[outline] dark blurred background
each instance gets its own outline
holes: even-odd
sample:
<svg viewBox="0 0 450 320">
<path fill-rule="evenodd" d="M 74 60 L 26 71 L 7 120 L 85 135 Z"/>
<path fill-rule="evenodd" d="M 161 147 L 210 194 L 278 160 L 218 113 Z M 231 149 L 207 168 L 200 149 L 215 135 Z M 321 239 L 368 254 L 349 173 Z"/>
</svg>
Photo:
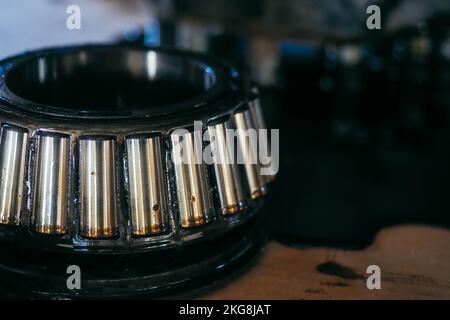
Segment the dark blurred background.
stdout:
<svg viewBox="0 0 450 320">
<path fill-rule="evenodd" d="M 170 46 L 208 53 L 232 62 L 248 72 L 261 88 L 262 103 L 269 128 L 280 128 L 281 148 L 279 176 L 273 187 L 274 191 L 268 200 L 268 211 L 272 233 L 277 240 L 292 244 L 360 247 L 369 244 L 379 228 L 397 223 L 421 223 L 450 227 L 450 0 L 402 0 L 381 1 L 347 0 L 219 0 L 49 1 L 8 0 L 3 2 L 0 14 L 0 58 L 39 47 L 95 42 L 130 42 L 140 46 Z M 66 8 L 73 3 L 81 8 L 81 30 L 67 30 L 65 22 L 67 18 Z M 367 30 L 367 6 L 375 4 L 381 7 L 381 30 Z"/>
</svg>

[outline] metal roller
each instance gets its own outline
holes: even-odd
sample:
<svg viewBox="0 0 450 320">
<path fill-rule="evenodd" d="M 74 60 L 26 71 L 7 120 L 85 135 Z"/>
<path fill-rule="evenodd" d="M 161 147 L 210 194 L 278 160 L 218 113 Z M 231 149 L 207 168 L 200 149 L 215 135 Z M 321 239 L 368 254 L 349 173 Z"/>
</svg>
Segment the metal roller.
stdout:
<svg viewBox="0 0 450 320">
<path fill-rule="evenodd" d="M 147 235 L 158 234 L 164 232 L 168 229 L 168 216 L 165 181 L 164 180 L 164 171 L 162 162 L 161 137 L 159 136 L 151 137 L 130 137 L 126 140 L 128 172 L 129 196 L 132 235 Z"/>
<path fill-rule="evenodd" d="M 229 121 L 226 122 L 210 125 L 208 127 L 214 158 L 214 168 L 219 192 L 222 214 L 234 214 L 242 211 L 245 207 L 245 197 L 238 169 L 231 151 L 234 146 L 234 139 L 232 134 L 230 137 L 231 141 L 227 140 L 226 130 L 231 129 L 231 125 Z"/>
<path fill-rule="evenodd" d="M 69 136 L 57 135 L 44 133 L 37 135 L 37 152 L 34 179 L 34 190 L 32 214 L 33 216 L 33 227 L 36 232 L 46 234 L 62 234 L 66 233 L 68 210 L 69 177 L 70 175 L 69 166 L 70 140 Z"/>
<path fill-rule="evenodd" d="M 251 111 L 254 122 L 256 129 L 267 129 L 259 97 L 259 91 L 257 87 L 253 87 L 251 91 L 252 91 L 252 99 L 249 104 L 250 110 Z"/>
<path fill-rule="evenodd" d="M 241 154 L 243 158 L 245 171 L 250 193 L 251 198 L 254 199 L 261 197 L 266 193 L 266 179 L 261 174 L 257 156 L 257 145 L 250 143 L 249 134 L 249 129 L 256 129 L 250 109 L 241 110 L 234 114 L 233 118 L 235 126 L 237 130 L 238 146 L 238 150 Z M 258 139 L 256 130 L 255 135 L 255 142 Z"/>
<path fill-rule="evenodd" d="M 252 94 L 252 98 L 249 103 L 249 107 L 251 112 L 255 127 L 258 130 L 264 129 L 268 129 L 265 120 L 259 96 L 259 90 L 256 86 L 251 89 Z M 277 175 L 265 175 L 264 177 L 267 183 L 270 183 L 274 181 Z M 269 155 L 271 150 L 270 141 L 268 136 L 267 143 L 266 147 Z M 260 164 L 264 167 L 269 167 L 271 164 L 265 165 Z M 269 134 L 269 129 L 268 132 Z"/>
<path fill-rule="evenodd" d="M 6 125 L 2 127 L 0 146 L 0 223 L 16 225 L 20 224 L 20 215 L 23 198 L 24 177 L 27 142 L 28 135 L 27 131 L 21 128 Z"/>
<path fill-rule="evenodd" d="M 81 138 L 80 143 L 80 217 L 81 236 L 93 238 L 98 238 L 111 237 L 116 235 L 118 230 L 117 215 L 116 190 L 116 174 L 115 155 L 116 145 L 115 141 L 111 138 L 90 137 L 90 138 Z"/>
<path fill-rule="evenodd" d="M 212 206 L 211 197 L 207 180 L 206 168 L 201 158 L 201 149 L 196 151 L 194 139 L 201 142 L 201 131 L 179 133 L 171 133 L 172 149 L 172 155 L 174 162 L 180 219 L 181 227 L 188 228 L 204 224 L 211 220 L 212 210 Z"/>
</svg>

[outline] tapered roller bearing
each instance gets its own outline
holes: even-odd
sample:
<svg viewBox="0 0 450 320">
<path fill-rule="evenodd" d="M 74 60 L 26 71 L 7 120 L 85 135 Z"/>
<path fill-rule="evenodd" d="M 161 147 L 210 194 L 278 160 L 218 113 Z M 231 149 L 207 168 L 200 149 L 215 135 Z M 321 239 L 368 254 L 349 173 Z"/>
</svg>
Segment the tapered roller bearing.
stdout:
<svg viewBox="0 0 450 320">
<path fill-rule="evenodd" d="M 260 174 L 259 163 L 176 163 L 177 140 L 182 139 L 188 147 L 183 151 L 188 158 L 194 159 L 199 155 L 193 146 L 197 135 L 209 134 L 214 148 L 221 159 L 228 158 L 228 146 L 222 143 L 226 129 L 258 129 L 264 126 L 256 88 L 236 69 L 206 56 L 182 51 L 105 45 L 60 48 L 29 52 L 0 62 L 0 121 L 1 127 L 0 150 L 0 275 L 6 279 L 18 279 L 27 284 L 12 290 L 10 295 L 82 297 L 155 296 L 202 285 L 248 260 L 265 241 L 259 212 L 268 189 L 268 179 Z M 84 272 L 84 289 L 78 292 L 67 289 L 65 267 L 70 264 L 79 265 Z M 247 139 L 237 136 L 236 144 L 246 147 Z M 194 121 L 201 121 L 200 131 L 193 129 Z M 183 134 L 178 134 L 180 128 L 186 129 Z"/>
</svg>

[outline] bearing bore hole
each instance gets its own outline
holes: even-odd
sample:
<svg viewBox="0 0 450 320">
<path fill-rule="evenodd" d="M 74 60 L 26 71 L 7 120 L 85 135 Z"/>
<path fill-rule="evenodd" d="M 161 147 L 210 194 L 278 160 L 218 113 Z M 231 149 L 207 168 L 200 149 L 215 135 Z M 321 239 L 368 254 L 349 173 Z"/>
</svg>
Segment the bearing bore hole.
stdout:
<svg viewBox="0 0 450 320">
<path fill-rule="evenodd" d="M 84 50 L 35 58 L 21 63 L 9 70 L 6 75 L 5 82 L 8 88 L 16 95 L 29 101 L 58 108 L 86 113 L 100 113 L 110 115 L 129 113 L 138 110 L 143 110 L 181 103 L 197 97 L 212 88 L 216 83 L 216 76 L 212 69 L 204 64 L 178 55 L 153 51 L 143 51 L 127 48 L 105 48 L 94 50 Z"/>
</svg>

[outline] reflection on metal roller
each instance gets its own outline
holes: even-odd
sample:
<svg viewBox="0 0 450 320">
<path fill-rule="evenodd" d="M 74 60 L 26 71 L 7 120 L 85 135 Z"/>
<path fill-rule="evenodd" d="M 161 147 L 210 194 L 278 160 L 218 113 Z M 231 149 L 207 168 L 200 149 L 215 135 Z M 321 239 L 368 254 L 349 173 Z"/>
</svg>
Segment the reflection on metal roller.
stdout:
<svg viewBox="0 0 450 320">
<path fill-rule="evenodd" d="M 229 121 L 226 122 L 210 125 L 208 127 L 214 158 L 214 165 L 220 200 L 223 214 L 234 214 L 242 211 L 245 207 L 245 197 L 242 186 L 241 179 L 239 175 L 238 168 L 234 161 L 233 154 L 231 151 L 234 145 L 234 139 L 231 141 L 227 141 L 226 131 L 232 128 Z"/>
<path fill-rule="evenodd" d="M 244 161 L 244 166 L 251 197 L 253 200 L 262 196 L 266 193 L 266 179 L 261 175 L 257 157 L 257 146 L 249 141 L 248 129 L 255 129 L 256 127 L 252 118 L 251 110 L 245 109 L 247 110 L 241 110 L 234 115 L 234 123 L 237 130 L 238 144 L 238 149 L 242 156 Z M 256 131 L 255 142 L 257 139 L 257 133 Z"/>
<path fill-rule="evenodd" d="M 249 107 L 251 112 L 255 127 L 255 129 L 260 130 L 267 129 L 259 96 L 259 91 L 257 87 L 253 87 L 251 91 L 253 96 L 251 101 L 249 103 Z M 259 147 L 263 149 L 262 153 L 270 155 L 270 141 L 268 136 L 267 138 L 267 143 L 261 143 Z M 273 175 L 265 175 L 264 177 L 267 183 L 273 182 L 277 176 Z M 270 163 L 268 164 L 261 164 L 262 167 L 270 167 Z"/>
<path fill-rule="evenodd" d="M 161 136 L 146 137 L 137 136 L 126 139 L 127 154 L 129 194 L 129 199 L 131 218 L 131 224 L 132 234 L 142 236 L 162 233 L 166 231 L 168 227 L 168 217 L 167 202 L 164 177 L 164 173 L 162 161 L 161 140 Z"/>
<path fill-rule="evenodd" d="M 18 225 L 20 222 L 20 215 L 23 196 L 24 180 L 25 162 L 28 132 L 22 129 L 10 126 L 3 126 L 2 131 L 0 145 L 0 223 Z"/>
<path fill-rule="evenodd" d="M 172 133 L 171 137 L 172 145 L 172 155 L 174 162 L 180 219 L 181 227 L 188 228 L 204 224 L 211 220 L 212 210 L 212 206 L 211 197 L 208 185 L 205 165 L 201 159 L 202 155 L 195 147 L 195 141 L 202 141 L 201 133 L 199 130 L 182 134 Z"/>
<path fill-rule="evenodd" d="M 98 238 L 111 237 L 116 235 L 118 230 L 117 214 L 115 152 L 116 148 L 115 142 L 112 138 L 92 137 L 80 139 L 80 219 L 81 235 L 90 238 Z"/>
<path fill-rule="evenodd" d="M 249 104 L 250 110 L 251 111 L 255 126 L 256 129 L 267 129 L 263 113 L 261 106 L 261 103 L 259 97 L 259 92 L 257 88 L 255 87 L 256 88 L 252 88 L 253 99 L 251 100 Z"/>
<path fill-rule="evenodd" d="M 33 212 L 33 225 L 36 232 L 47 234 L 62 234 L 66 233 L 68 210 L 69 168 L 70 138 L 66 136 L 44 133 L 36 135 L 37 145 L 37 150 L 34 180 Z"/>
</svg>

